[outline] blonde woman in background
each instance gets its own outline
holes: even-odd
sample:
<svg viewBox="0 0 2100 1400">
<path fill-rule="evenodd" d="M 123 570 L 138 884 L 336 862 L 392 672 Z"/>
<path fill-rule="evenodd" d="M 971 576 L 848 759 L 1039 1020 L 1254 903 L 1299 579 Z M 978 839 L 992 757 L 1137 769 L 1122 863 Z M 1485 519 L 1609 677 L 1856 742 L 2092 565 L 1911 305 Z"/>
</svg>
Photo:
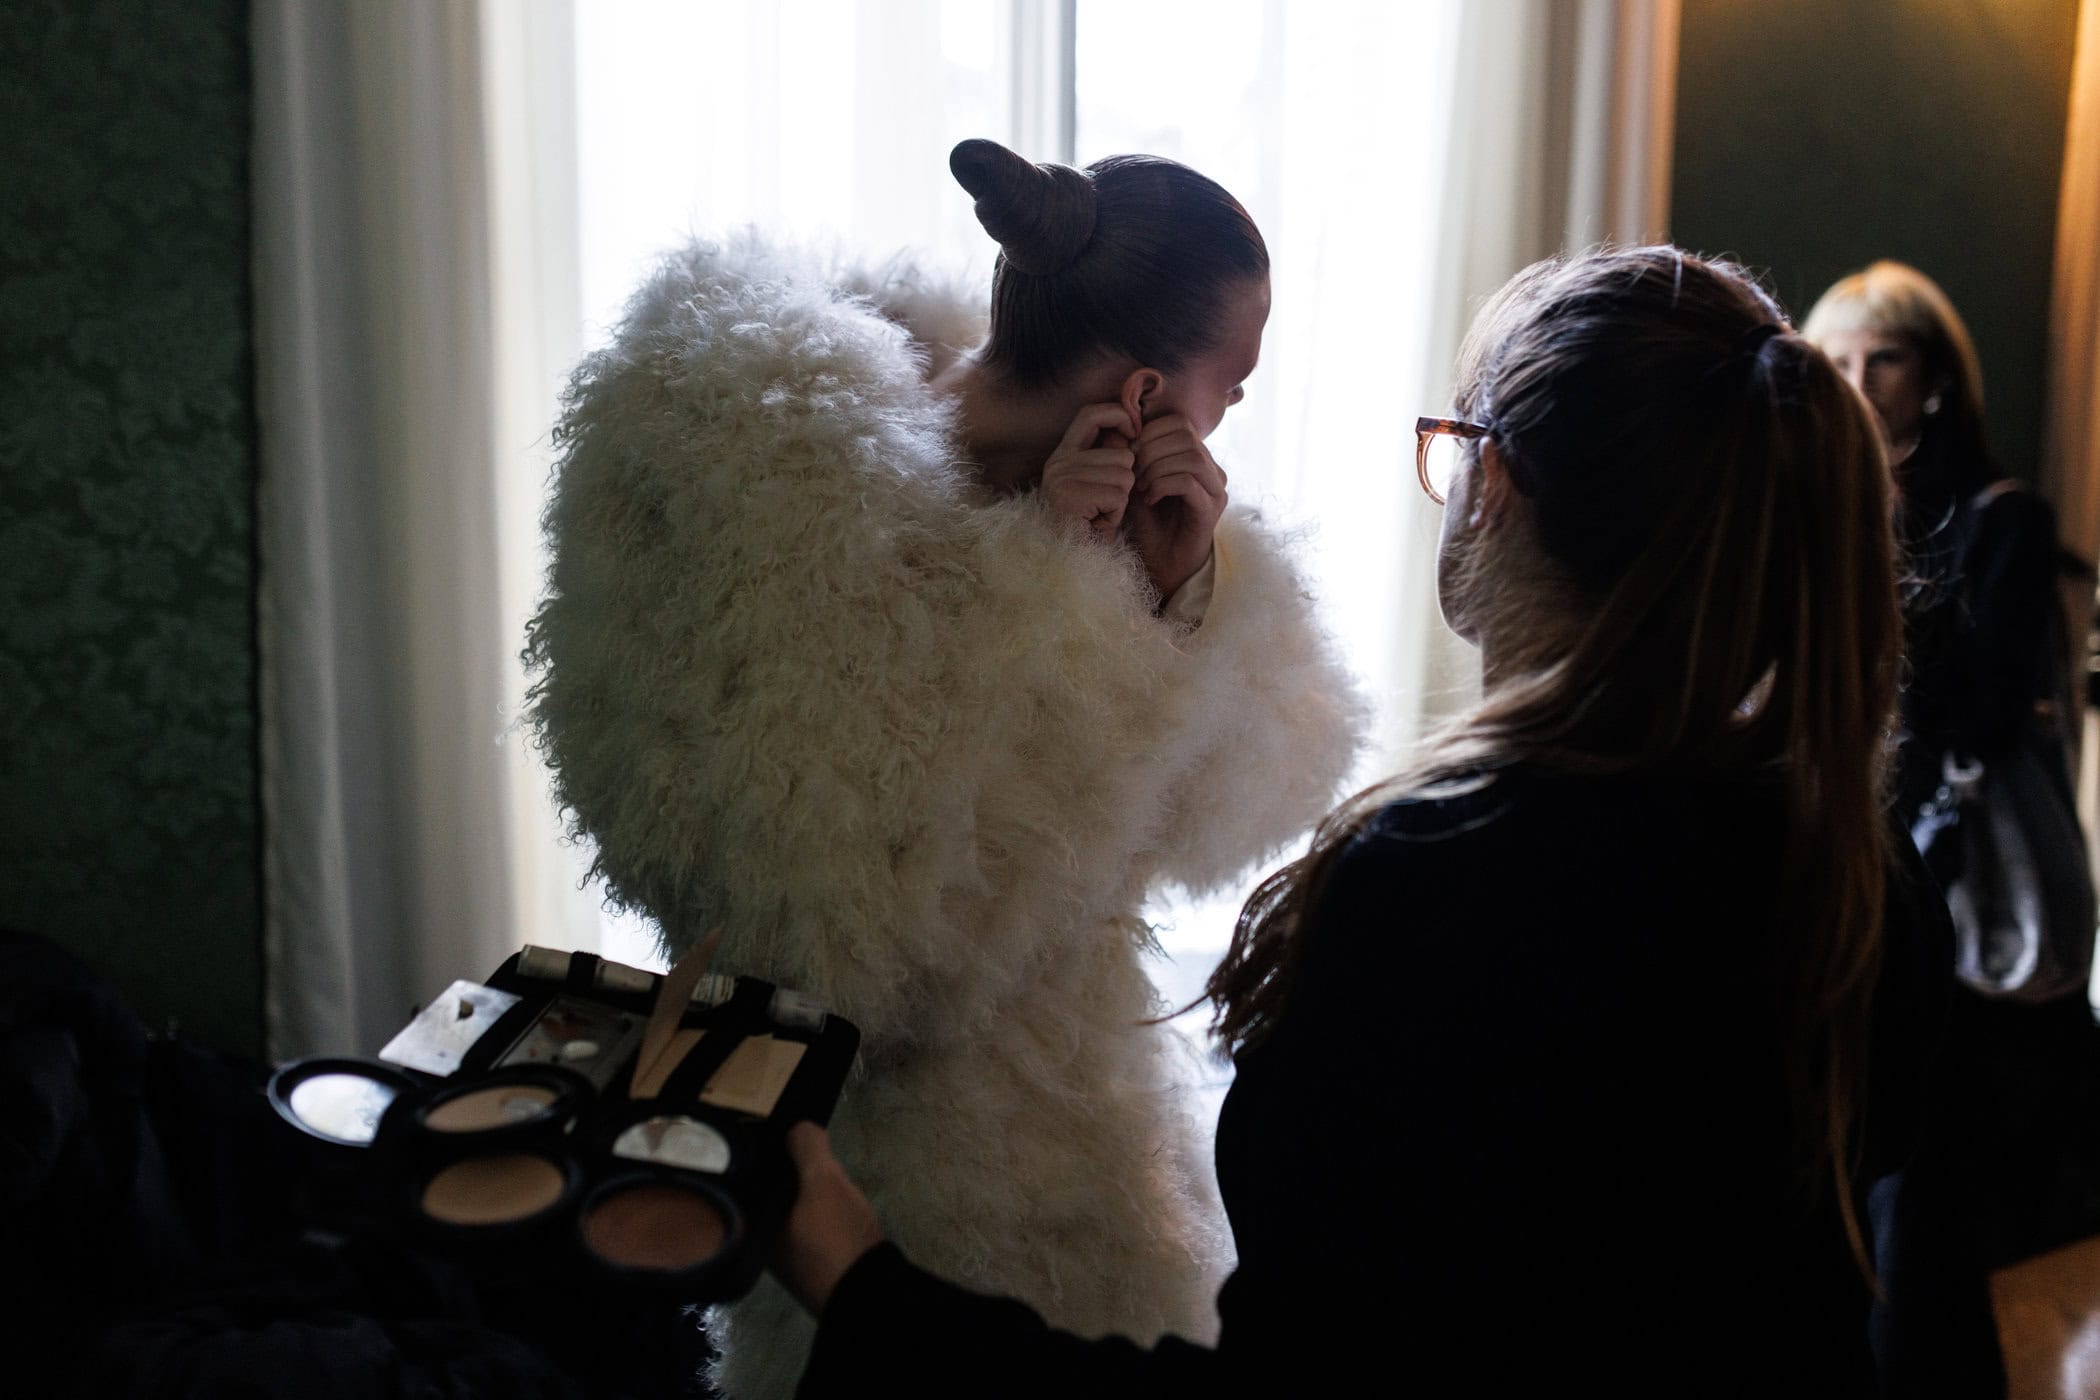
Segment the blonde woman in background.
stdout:
<svg viewBox="0 0 2100 1400">
<path fill-rule="evenodd" d="M 2056 586 L 2059 553 L 2052 510 L 2033 492 L 2010 488 L 1989 447 L 1984 430 L 1982 369 L 1965 325 L 1939 285 L 1913 267 L 1886 259 L 1837 282 L 1818 300 L 1803 323 L 1803 333 L 1823 350 L 1873 407 L 1900 494 L 1897 537 L 1906 554 L 1910 678 L 1901 707 L 1908 739 L 1898 762 L 1900 808 L 1907 822 L 1940 785 L 1940 755 L 1957 743 L 1984 755 L 2004 751 L 2046 693 L 2038 667 L 2059 614 Z"/>
<path fill-rule="evenodd" d="M 1895 473 L 1899 543 L 1904 551 L 1907 649 L 1896 794 L 1900 819 L 1924 835 L 1944 805 L 1948 764 L 1980 763 L 1986 774 L 2026 744 L 2044 753 L 2052 778 L 2069 779 L 2056 755 L 2076 712 L 2064 663 L 2068 653 L 2059 583 L 2067 563 L 2049 504 L 2003 472 L 1985 437 L 1983 372 L 1968 330 L 1947 294 L 1925 272 L 1884 259 L 1838 281 L 1815 302 L 1802 327 L 1871 405 Z M 1982 1263 L 1994 1268 L 2100 1229 L 2100 1047 L 2086 993 L 2093 948 L 2089 929 L 2068 941 L 2061 959 L 2028 973 L 2015 945 L 1994 949 L 1987 938 L 1960 958 L 1952 1064 L 1941 1102 L 1953 1176 L 1935 1191 Z M 1952 832 L 1938 840 L 1933 867 L 1952 880 L 1964 848 Z"/>
</svg>

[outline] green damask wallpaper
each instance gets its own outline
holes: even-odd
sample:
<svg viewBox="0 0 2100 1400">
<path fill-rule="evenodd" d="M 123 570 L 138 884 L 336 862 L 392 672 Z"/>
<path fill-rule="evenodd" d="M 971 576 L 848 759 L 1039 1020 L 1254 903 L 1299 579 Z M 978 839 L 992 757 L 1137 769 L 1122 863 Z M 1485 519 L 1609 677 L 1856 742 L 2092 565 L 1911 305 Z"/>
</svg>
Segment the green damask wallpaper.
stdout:
<svg viewBox="0 0 2100 1400">
<path fill-rule="evenodd" d="M 248 276 L 248 7 L 245 0 L 9 0 L 0 7 L 0 924 L 51 935 L 115 978 L 146 1017 L 232 1049 L 260 1048 L 260 935 L 254 623 L 254 482 Z"/>
</svg>

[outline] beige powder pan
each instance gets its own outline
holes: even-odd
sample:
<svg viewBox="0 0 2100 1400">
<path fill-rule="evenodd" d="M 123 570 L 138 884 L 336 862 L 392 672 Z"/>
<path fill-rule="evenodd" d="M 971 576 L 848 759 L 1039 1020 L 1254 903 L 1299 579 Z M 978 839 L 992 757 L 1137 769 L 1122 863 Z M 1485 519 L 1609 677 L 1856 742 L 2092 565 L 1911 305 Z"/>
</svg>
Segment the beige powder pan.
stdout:
<svg viewBox="0 0 2100 1400">
<path fill-rule="evenodd" d="M 447 1154 L 469 1144 L 477 1151 L 489 1151 L 500 1145 L 522 1150 L 544 1145 L 580 1115 L 594 1096 L 590 1083 L 580 1075 L 561 1067 L 530 1065 L 498 1069 L 443 1088 L 417 1107 L 415 1121 L 427 1146 Z"/>
<path fill-rule="evenodd" d="M 762 1034 L 743 1039 L 707 1080 L 699 1096 L 702 1103 L 763 1118 L 771 1115 L 809 1047 L 805 1043 Z"/>
<path fill-rule="evenodd" d="M 424 1185 L 419 1200 L 423 1215 L 439 1224 L 458 1227 L 497 1227 L 526 1223 L 559 1205 L 571 1189 L 571 1173 L 562 1164 L 536 1153 L 516 1152 L 469 1157 L 452 1162 L 435 1172 Z"/>
<path fill-rule="evenodd" d="M 552 1088 L 537 1084 L 492 1085 L 455 1095 L 435 1104 L 424 1113 L 423 1121 L 430 1129 L 450 1133 L 474 1133 L 547 1117 L 553 1110 L 559 1096 Z"/>
</svg>

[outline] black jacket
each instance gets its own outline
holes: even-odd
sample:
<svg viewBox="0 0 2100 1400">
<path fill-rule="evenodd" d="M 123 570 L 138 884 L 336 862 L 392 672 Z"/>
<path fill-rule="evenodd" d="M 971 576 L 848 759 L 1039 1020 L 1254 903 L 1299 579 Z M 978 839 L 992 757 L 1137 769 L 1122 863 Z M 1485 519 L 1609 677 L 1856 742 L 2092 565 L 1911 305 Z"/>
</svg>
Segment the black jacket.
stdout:
<svg viewBox="0 0 2100 1400">
<path fill-rule="evenodd" d="M 705 1343 L 672 1300 L 641 1305 L 631 1296 L 532 1277 L 500 1288 L 348 1210 L 364 1193 L 364 1174 L 349 1165 L 319 1166 L 312 1142 L 279 1123 L 262 1096 L 263 1067 L 174 1040 L 151 1040 L 115 990 L 68 953 L 38 938 L 0 929 L 0 1334 L 10 1395 L 168 1400 L 230 1396 L 341 1400 L 498 1396 L 508 1400 L 585 1400 L 694 1394 Z"/>
<path fill-rule="evenodd" d="M 1903 743 L 1897 767 L 1902 816 L 1908 823 L 1940 785 L 1942 758 L 1950 749 L 1988 760 L 2009 751 L 2035 722 L 2036 701 L 2063 703 L 2068 650 L 2058 589 L 2063 558 L 2050 505 L 2029 490 L 2013 487 L 1981 501 L 1976 496 L 1906 504 L 1908 566 L 1906 676 L 1902 694 Z"/>
<path fill-rule="evenodd" d="M 1169 1339 L 1155 1348 L 1057 1335 L 1019 1303 L 979 1297 L 928 1277 L 885 1246 L 847 1274 L 826 1312 L 802 1394 L 829 1397 L 888 1373 L 922 1394 L 1323 1394 L 1374 1382 L 1387 1393 L 1553 1393 L 1598 1382 L 1612 1395 L 1876 1395 L 1874 1300 L 1848 1249 L 1834 1197 L 1796 1172 L 1767 971 L 1780 824 L 1769 798 L 1740 786 L 1672 780 L 1581 779 L 1514 770 L 1466 797 L 1394 804 L 1345 853 L 1311 920 L 1291 1002 L 1268 1038 L 1244 1056 L 1218 1125 L 1217 1170 L 1240 1258 L 1220 1297 L 1221 1343 L 1214 1352 Z M 1935 1214 L 1900 1202 L 1899 1171 L 1929 1143 L 1927 1077 L 1948 991 L 1944 912 L 1906 869 L 1893 878 L 1857 1199 L 1873 1221 L 1898 1327 L 1881 1321 L 1889 1393 L 1912 1393 L 1908 1375 L 1971 1376 L 1971 1395 L 1999 1384 L 1982 1279 L 1897 1246 L 1903 1223 Z"/>
</svg>

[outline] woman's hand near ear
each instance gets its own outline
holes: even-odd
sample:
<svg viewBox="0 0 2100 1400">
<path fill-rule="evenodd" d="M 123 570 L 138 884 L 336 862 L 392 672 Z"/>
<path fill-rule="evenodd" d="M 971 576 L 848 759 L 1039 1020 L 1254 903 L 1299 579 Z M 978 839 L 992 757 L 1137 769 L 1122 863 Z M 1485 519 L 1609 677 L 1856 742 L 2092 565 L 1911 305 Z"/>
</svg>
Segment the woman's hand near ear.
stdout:
<svg viewBox="0 0 2100 1400">
<path fill-rule="evenodd" d="M 1228 502 L 1227 478 L 1185 416 L 1170 413 L 1145 424 L 1135 445 L 1137 467 L 1135 484 L 1123 522 L 1124 533 L 1142 561 L 1162 600 L 1167 599 L 1204 565 L 1212 554 L 1214 529 Z"/>
<path fill-rule="evenodd" d="M 879 1220 L 867 1199 L 831 1152 L 827 1132 L 811 1122 L 796 1124 L 787 1134 L 787 1145 L 797 1173 L 799 1191 L 769 1266 L 782 1283 L 812 1314 L 820 1317 L 838 1282 L 862 1256 L 884 1239 Z"/>
<path fill-rule="evenodd" d="M 1113 538 L 1126 513 L 1134 486 L 1136 458 L 1127 435 L 1134 428 L 1126 407 L 1116 401 L 1086 405 L 1074 416 L 1063 438 L 1042 470 L 1041 492 L 1056 514 L 1084 523 L 1098 538 Z"/>
</svg>

